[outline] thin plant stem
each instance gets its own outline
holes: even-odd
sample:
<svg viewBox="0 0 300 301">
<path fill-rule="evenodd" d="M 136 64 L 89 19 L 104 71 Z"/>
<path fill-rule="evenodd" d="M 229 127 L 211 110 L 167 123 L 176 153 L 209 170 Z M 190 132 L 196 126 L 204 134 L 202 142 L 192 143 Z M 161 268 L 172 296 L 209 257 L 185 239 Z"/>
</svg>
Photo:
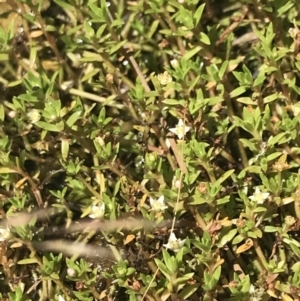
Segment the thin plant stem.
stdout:
<svg viewBox="0 0 300 301">
<path fill-rule="evenodd" d="M 258 257 L 260 263 L 263 270 L 267 270 L 267 261 L 262 251 L 258 241 L 257 239 L 253 239 L 253 245 L 256 253 Z"/>
</svg>

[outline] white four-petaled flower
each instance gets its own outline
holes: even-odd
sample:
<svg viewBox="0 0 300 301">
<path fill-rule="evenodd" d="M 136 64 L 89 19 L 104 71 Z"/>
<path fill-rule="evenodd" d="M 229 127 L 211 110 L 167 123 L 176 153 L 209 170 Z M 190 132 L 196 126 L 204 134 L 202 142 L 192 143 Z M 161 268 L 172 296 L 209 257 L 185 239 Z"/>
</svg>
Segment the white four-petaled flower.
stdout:
<svg viewBox="0 0 300 301">
<path fill-rule="evenodd" d="M 167 249 L 169 249 L 175 252 L 177 252 L 184 246 L 186 239 L 180 240 L 182 239 L 177 239 L 174 233 L 172 232 L 170 235 L 168 242 L 169 243 L 162 245 Z"/>
<path fill-rule="evenodd" d="M 265 200 L 269 197 L 270 193 L 266 192 L 261 192 L 258 186 L 257 188 L 256 186 L 254 194 L 248 198 L 253 201 L 254 201 L 258 204 L 263 204 Z"/>
<path fill-rule="evenodd" d="M 7 228 L 0 228 L 0 240 L 1 242 L 7 240 L 9 237 L 10 239 L 10 230 Z"/>
<path fill-rule="evenodd" d="M 156 211 L 163 211 L 168 208 L 165 203 L 164 198 L 164 196 L 160 196 L 158 199 L 154 199 L 151 197 L 149 198 L 151 207 L 151 210 Z"/>
<path fill-rule="evenodd" d="M 177 135 L 179 139 L 182 139 L 186 133 L 190 130 L 190 127 L 186 126 L 181 118 L 175 128 L 171 128 L 170 131 Z"/>
<path fill-rule="evenodd" d="M 103 202 L 101 206 L 93 205 L 92 204 L 91 210 L 91 214 L 90 212 L 89 217 L 93 219 L 98 218 L 102 218 L 104 216 L 105 210 L 105 203 Z"/>
</svg>

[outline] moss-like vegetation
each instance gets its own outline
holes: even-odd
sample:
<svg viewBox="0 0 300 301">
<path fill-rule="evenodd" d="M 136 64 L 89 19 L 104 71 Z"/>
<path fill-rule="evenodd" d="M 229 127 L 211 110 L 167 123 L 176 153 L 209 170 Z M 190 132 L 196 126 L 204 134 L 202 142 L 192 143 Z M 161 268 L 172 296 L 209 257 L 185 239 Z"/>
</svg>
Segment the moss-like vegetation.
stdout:
<svg viewBox="0 0 300 301">
<path fill-rule="evenodd" d="M 191 0 L 109 0 L 7 0 L 0 3 L 0 299 L 13 301 L 38 300 L 147 300 L 151 301 L 182 300 L 234 300 L 239 301 L 300 300 L 300 242 L 298 234 L 300 227 L 300 105 L 298 101 L 300 90 L 299 70 L 300 28 L 298 1 L 278 0 L 207 1 Z"/>
</svg>

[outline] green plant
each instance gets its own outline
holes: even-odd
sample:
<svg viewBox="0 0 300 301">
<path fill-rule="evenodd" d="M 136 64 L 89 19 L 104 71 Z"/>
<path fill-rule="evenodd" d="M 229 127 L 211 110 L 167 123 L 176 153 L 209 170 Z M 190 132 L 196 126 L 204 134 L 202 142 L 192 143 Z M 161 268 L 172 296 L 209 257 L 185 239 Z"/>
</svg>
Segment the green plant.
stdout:
<svg viewBox="0 0 300 301">
<path fill-rule="evenodd" d="M 297 235 L 300 217 L 299 130 L 299 28 L 297 4 L 292 1 L 244 1 L 152 0 L 148 1 L 60 0 L 14 0 L 0 3 L 0 157 L 0 256 L 0 287 L 3 300 L 24 300 L 38 298 L 53 300 L 233 300 L 290 300 L 298 298 L 300 288 L 297 261 L 300 251 Z"/>
</svg>

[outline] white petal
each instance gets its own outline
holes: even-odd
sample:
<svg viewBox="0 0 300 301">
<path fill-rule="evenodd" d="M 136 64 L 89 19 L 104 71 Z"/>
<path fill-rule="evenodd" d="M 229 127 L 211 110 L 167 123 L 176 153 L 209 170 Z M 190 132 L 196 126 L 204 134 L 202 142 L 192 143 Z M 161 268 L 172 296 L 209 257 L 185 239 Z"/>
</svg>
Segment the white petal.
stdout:
<svg viewBox="0 0 300 301">
<path fill-rule="evenodd" d="M 256 186 L 255 190 L 255 194 L 260 194 L 261 192 L 258 186 L 257 188 Z"/>
<path fill-rule="evenodd" d="M 262 193 L 263 198 L 266 199 L 268 198 L 270 194 L 268 193 Z"/>
<path fill-rule="evenodd" d="M 184 124 L 183 120 L 181 119 L 179 119 L 178 124 L 178 126 L 183 126 Z"/>
<path fill-rule="evenodd" d="M 162 245 L 167 249 L 169 249 L 175 252 L 178 252 L 184 245 L 186 241 L 186 239 L 182 240 L 181 239 L 177 239 L 174 233 L 172 232 L 170 235 L 168 242 L 169 243 Z"/>
<path fill-rule="evenodd" d="M 164 204 L 164 196 L 163 195 L 159 197 L 157 201 L 158 202 L 162 204 Z"/>
<path fill-rule="evenodd" d="M 181 132 L 177 133 L 177 135 L 180 140 L 184 137 L 183 133 L 179 133 Z"/>
<path fill-rule="evenodd" d="M 153 207 L 154 203 L 155 205 L 156 200 L 151 197 L 149 199 L 151 207 Z"/>
<path fill-rule="evenodd" d="M 178 132 L 177 128 L 173 128 L 169 129 L 171 132 L 177 135 Z"/>
<path fill-rule="evenodd" d="M 177 239 L 173 231 L 170 235 L 168 242 L 172 242 L 177 241 Z"/>
<path fill-rule="evenodd" d="M 185 127 L 185 133 L 187 133 L 190 129 L 190 127 L 186 126 Z"/>
<path fill-rule="evenodd" d="M 167 138 L 165 142 L 168 149 L 170 148 L 171 144 L 169 139 Z"/>
<path fill-rule="evenodd" d="M 167 244 L 163 244 L 163 246 L 167 249 L 171 249 L 171 246 L 169 242 Z"/>
<path fill-rule="evenodd" d="M 0 241 L 4 241 L 8 239 L 10 236 L 10 231 L 7 229 L 2 229 L 1 227 L 0 232 Z"/>
<path fill-rule="evenodd" d="M 251 284 L 249 289 L 249 293 L 252 294 L 255 292 L 255 288 L 253 284 Z"/>
<path fill-rule="evenodd" d="M 185 245 L 186 239 L 181 240 L 179 241 L 179 245 L 181 248 Z"/>
</svg>

